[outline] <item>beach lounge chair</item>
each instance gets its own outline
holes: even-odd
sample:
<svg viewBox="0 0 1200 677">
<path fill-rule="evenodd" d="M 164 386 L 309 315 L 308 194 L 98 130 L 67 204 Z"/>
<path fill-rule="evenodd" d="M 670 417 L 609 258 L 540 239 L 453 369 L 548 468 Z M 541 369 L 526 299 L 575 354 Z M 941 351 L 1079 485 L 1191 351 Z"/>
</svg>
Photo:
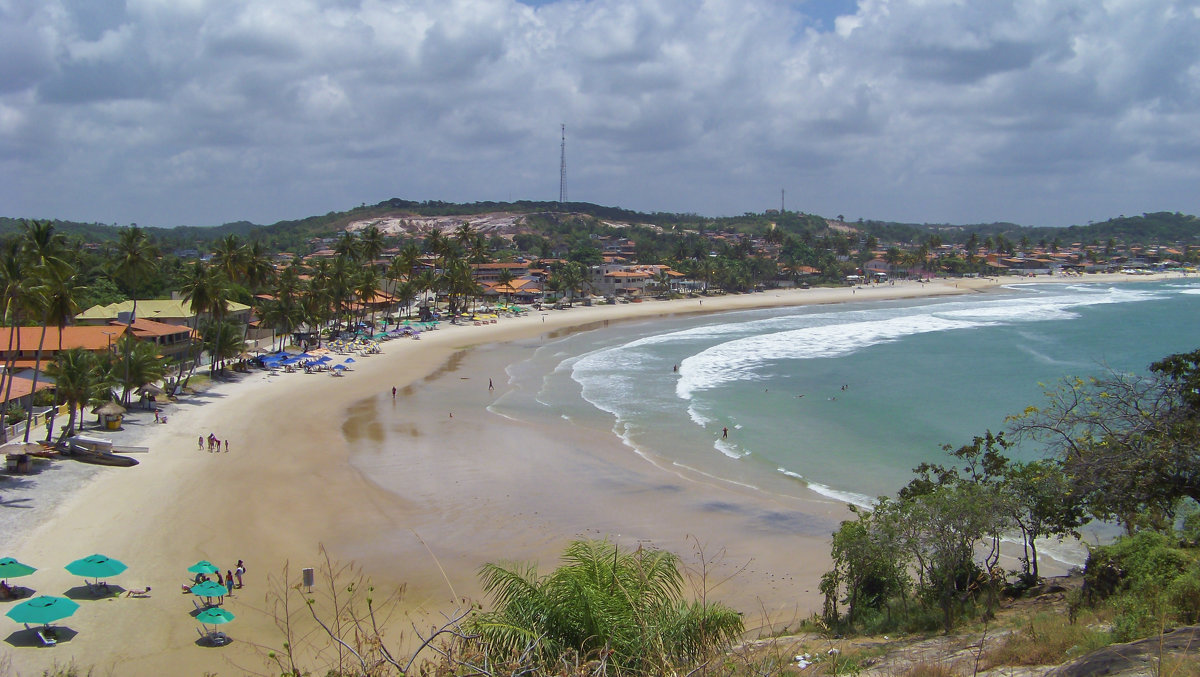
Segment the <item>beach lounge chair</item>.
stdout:
<svg viewBox="0 0 1200 677">
<path fill-rule="evenodd" d="M 53 630 L 48 627 L 37 628 L 36 633 L 44 646 L 49 647 L 57 645 L 57 640 L 54 635 Z"/>
</svg>

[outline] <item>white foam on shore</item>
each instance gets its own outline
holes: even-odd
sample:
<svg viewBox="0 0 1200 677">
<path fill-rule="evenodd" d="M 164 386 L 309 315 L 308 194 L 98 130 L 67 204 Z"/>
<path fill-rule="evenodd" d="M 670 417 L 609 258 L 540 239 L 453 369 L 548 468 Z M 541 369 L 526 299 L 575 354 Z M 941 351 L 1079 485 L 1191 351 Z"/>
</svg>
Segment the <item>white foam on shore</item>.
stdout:
<svg viewBox="0 0 1200 677">
<path fill-rule="evenodd" d="M 779 467 L 777 471 L 786 476 L 800 481 L 805 487 L 818 494 L 844 503 L 848 503 L 859 507 L 872 508 L 876 505 L 876 500 L 863 494 L 837 490 L 822 484 L 810 481 L 801 474 Z"/>
<path fill-rule="evenodd" d="M 696 391 L 718 387 L 732 382 L 761 380 L 759 369 L 773 361 L 837 357 L 918 334 L 968 329 L 997 325 L 1072 319 L 1079 317 L 1072 308 L 1102 304 L 1139 302 L 1163 297 L 1150 291 L 1086 287 L 1071 293 L 925 305 L 899 311 L 907 314 L 888 316 L 890 311 L 833 313 L 826 317 L 831 323 L 753 334 L 714 345 L 681 361 L 675 391 L 678 398 L 690 400 Z M 762 328 L 752 323 L 740 324 L 743 334 Z M 808 318 L 793 318 L 793 324 Z"/>
</svg>

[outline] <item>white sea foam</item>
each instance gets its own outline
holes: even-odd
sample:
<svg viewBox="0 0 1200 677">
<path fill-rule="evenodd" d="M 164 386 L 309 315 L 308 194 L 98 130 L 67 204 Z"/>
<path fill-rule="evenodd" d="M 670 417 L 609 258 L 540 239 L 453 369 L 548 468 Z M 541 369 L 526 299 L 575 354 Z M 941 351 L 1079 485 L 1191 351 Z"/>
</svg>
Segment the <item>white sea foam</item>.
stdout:
<svg viewBox="0 0 1200 677">
<path fill-rule="evenodd" d="M 1200 288 L 1193 287 L 1189 288 L 1181 289 L 1179 293 L 1189 295 L 1200 295 Z"/>
<path fill-rule="evenodd" d="M 885 311 L 833 313 L 823 317 L 827 324 L 763 333 L 753 333 L 754 326 L 742 325 L 742 337 L 714 345 L 681 361 L 675 392 L 681 399 L 690 399 L 696 391 L 718 387 L 732 382 L 760 380 L 762 365 L 779 360 L 836 357 L 917 334 L 1040 321 L 1073 319 L 1079 316 L 1070 309 L 1083 306 L 1143 301 L 1161 297 L 1150 291 L 1088 287 L 1078 292 L 983 301 L 949 303 L 921 306 L 904 311 L 910 314 L 888 316 Z"/>
<path fill-rule="evenodd" d="M 676 385 L 676 395 L 688 400 L 694 391 L 716 387 L 729 382 L 760 379 L 755 370 L 770 360 L 821 358 L 847 354 L 863 348 L 918 333 L 964 328 L 972 325 L 929 315 L 895 317 L 877 321 L 827 325 L 744 337 L 713 346 L 681 361 L 680 378 Z"/>
<path fill-rule="evenodd" d="M 750 454 L 740 449 L 737 445 L 730 443 L 727 440 L 719 439 L 714 442 L 714 447 L 724 455 L 733 459 L 739 459 Z"/>
<path fill-rule="evenodd" d="M 779 467 L 778 472 L 801 481 L 812 491 L 818 494 L 837 501 L 865 508 L 873 508 L 877 501 L 873 498 L 859 493 L 837 490 L 825 485 L 811 481 L 799 474 Z"/>
</svg>

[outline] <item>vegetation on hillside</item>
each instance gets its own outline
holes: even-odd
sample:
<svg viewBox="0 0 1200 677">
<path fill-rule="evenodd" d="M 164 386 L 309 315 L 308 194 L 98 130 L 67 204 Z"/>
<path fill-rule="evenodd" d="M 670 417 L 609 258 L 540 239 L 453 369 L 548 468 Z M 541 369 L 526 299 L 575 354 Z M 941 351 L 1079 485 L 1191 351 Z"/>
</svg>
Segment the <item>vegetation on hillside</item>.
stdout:
<svg viewBox="0 0 1200 677">
<path fill-rule="evenodd" d="M 826 605 L 820 622 L 838 632 L 950 631 L 963 622 L 992 616 L 1002 595 L 1012 595 L 1038 584 L 1037 543 L 1038 538 L 1073 536 L 1088 519 L 1119 523 L 1126 533 L 1113 544 L 1092 549 L 1085 568 L 1083 592 L 1075 600 L 1071 620 L 1084 609 L 1104 609 L 1111 620 L 1110 641 L 1130 641 L 1176 625 L 1200 622 L 1200 428 L 1200 351 L 1169 356 L 1151 365 L 1148 374 L 1110 373 L 1099 378 L 1069 378 L 1048 393 L 1046 403 L 1010 418 L 1009 435 L 988 433 L 953 451 L 957 465 L 922 464 L 913 480 L 893 498 L 883 496 L 872 509 L 856 509 L 857 519 L 843 522 L 832 541 L 833 567 L 821 580 Z M 1021 538 L 1020 569 L 1011 573 L 1000 566 L 1001 540 L 1014 534 Z M 1015 442 L 1036 444 L 1046 457 L 1028 462 L 1014 462 L 1004 454 Z"/>
</svg>

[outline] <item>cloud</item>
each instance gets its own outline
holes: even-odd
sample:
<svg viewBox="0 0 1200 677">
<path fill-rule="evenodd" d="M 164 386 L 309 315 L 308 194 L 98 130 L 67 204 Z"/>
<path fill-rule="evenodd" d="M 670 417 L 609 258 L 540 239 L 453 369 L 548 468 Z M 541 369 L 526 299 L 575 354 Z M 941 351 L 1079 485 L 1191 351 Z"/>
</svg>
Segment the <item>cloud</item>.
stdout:
<svg viewBox="0 0 1200 677">
<path fill-rule="evenodd" d="M 788 189 L 788 207 L 819 213 L 923 221 L 1014 221 L 1054 226 L 1156 209 L 1195 211 L 1200 137 L 1200 15 L 1186 0 L 995 0 L 840 0 L 830 3 L 775 0 L 565 0 L 523 3 L 503 0 L 9 0 L 0 3 L 0 201 L 12 215 L 173 225 L 293 218 L 393 197 L 458 200 L 552 199 L 557 196 L 559 123 L 567 123 L 570 198 L 640 209 L 732 214 L 777 206 L 780 187 Z"/>
</svg>

